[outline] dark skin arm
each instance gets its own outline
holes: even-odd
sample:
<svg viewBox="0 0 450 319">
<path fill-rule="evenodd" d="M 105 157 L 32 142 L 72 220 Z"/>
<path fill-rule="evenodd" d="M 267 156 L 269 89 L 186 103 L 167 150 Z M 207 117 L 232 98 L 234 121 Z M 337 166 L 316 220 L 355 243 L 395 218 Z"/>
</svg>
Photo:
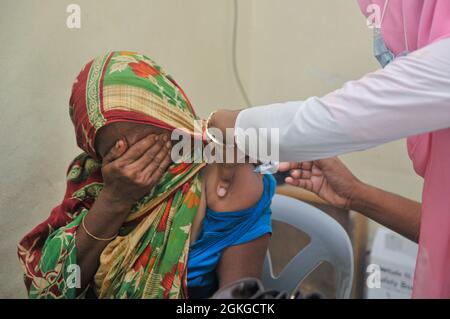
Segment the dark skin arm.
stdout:
<svg viewBox="0 0 450 319">
<path fill-rule="evenodd" d="M 224 212 L 241 210 L 253 206 L 261 197 L 263 190 L 263 186 L 262 175 L 253 172 L 254 166 L 250 164 L 238 164 L 234 166 L 213 164 L 207 167 L 205 171 L 206 182 L 205 191 L 208 207 L 216 211 Z M 219 281 L 219 288 L 223 287 L 233 282 L 246 277 L 261 278 L 264 260 L 268 247 L 270 236 L 266 234 L 250 242 L 243 244 L 229 247 L 224 250 L 217 266 L 216 271 Z M 224 178 L 232 177 L 227 186 L 226 196 L 222 197 L 217 194 L 217 185 L 222 185 Z"/>
<path fill-rule="evenodd" d="M 361 189 L 357 191 L 358 196 L 353 199 L 350 206 L 351 209 L 360 212 L 371 219 L 391 229 L 409 239 L 418 243 L 420 230 L 421 204 L 417 202 L 401 196 L 382 190 L 370 185 L 364 184 L 360 184 Z"/>
<path fill-rule="evenodd" d="M 421 210 L 421 205 L 420 203 L 366 184 L 357 179 L 338 158 L 332 158 L 313 162 L 295 163 L 282 163 L 279 170 L 284 171 L 290 170 L 291 176 L 286 178 L 286 182 L 292 185 L 300 187 L 313 192 L 332 205 L 336 207 L 354 210 L 383 225 L 395 231 L 413 241 L 417 242 L 419 237 Z"/>
<path fill-rule="evenodd" d="M 270 236 L 267 234 L 250 242 L 243 244 L 229 247 L 224 250 L 216 270 L 219 281 L 219 289 L 240 279 L 248 277 L 261 278 L 262 274 L 264 259 L 268 248 Z"/>
</svg>

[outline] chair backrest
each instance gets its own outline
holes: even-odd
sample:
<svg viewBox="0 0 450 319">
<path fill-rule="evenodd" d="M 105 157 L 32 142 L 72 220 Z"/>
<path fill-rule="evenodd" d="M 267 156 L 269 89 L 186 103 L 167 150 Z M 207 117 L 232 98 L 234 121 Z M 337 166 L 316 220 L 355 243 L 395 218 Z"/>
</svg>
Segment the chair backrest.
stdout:
<svg viewBox="0 0 450 319">
<path fill-rule="evenodd" d="M 335 268 L 336 290 L 336 298 L 341 299 L 350 297 L 353 275 L 353 254 L 351 242 L 347 234 L 341 225 L 335 220 L 324 212 L 315 207 L 296 199 L 281 195 L 275 195 L 272 202 L 272 220 L 286 223 L 307 234 L 310 238 L 309 244 L 304 248 L 288 263 L 277 277 L 273 276 L 272 263 L 269 251 L 266 256 L 262 280 L 266 289 L 271 289 L 282 290 L 293 293 L 305 277 L 310 273 L 322 262 L 328 262 Z"/>
</svg>

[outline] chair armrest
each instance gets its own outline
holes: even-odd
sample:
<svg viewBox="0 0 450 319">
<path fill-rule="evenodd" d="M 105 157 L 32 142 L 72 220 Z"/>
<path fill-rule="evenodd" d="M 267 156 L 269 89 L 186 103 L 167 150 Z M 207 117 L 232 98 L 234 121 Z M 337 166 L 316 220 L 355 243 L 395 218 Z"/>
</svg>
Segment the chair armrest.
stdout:
<svg viewBox="0 0 450 319">
<path fill-rule="evenodd" d="M 277 187 L 276 192 L 277 194 L 286 196 L 297 199 L 301 201 L 302 201 L 330 206 L 332 206 L 330 204 L 315 194 L 302 188 L 286 184 Z"/>
</svg>

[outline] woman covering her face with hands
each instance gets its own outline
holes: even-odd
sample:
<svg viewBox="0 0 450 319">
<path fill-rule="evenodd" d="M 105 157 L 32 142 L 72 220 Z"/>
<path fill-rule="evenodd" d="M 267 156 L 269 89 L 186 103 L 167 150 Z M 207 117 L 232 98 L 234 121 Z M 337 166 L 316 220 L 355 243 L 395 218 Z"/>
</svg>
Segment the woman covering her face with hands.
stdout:
<svg viewBox="0 0 450 319">
<path fill-rule="evenodd" d="M 81 296 L 104 298 L 203 298 L 211 296 L 217 289 L 244 277 L 260 277 L 271 231 L 270 205 L 276 183 L 272 177 L 255 174 L 253 164 L 242 164 L 229 166 L 218 163 L 183 161 L 172 162 L 171 153 L 172 146 L 171 133 L 174 129 L 182 129 L 191 138 L 203 138 L 195 134 L 202 129 L 194 127 L 199 121 L 186 95 L 176 82 L 148 57 L 135 52 L 115 51 L 98 57 L 88 63 L 78 76 L 73 86 L 70 102 L 70 113 L 75 129 L 78 144 L 83 151 L 70 165 L 67 174 L 67 189 L 62 203 L 53 209 L 49 217 L 24 237 L 19 244 L 18 253 L 25 272 L 25 281 L 30 298 L 73 298 Z M 223 183 L 224 176 L 235 176 L 227 185 L 227 193 L 217 197 L 217 191 Z"/>
</svg>

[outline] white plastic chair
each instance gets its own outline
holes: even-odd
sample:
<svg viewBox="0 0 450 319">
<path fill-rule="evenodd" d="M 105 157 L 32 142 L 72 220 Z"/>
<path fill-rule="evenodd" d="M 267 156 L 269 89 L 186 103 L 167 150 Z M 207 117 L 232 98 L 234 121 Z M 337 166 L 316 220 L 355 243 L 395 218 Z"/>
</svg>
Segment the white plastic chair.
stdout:
<svg viewBox="0 0 450 319">
<path fill-rule="evenodd" d="M 306 233 L 310 238 L 309 244 L 304 248 L 288 263 L 276 278 L 273 274 L 272 263 L 269 251 L 267 253 L 265 261 L 262 279 L 265 289 L 274 289 L 294 293 L 302 281 L 310 273 L 322 262 L 328 262 L 335 268 L 336 290 L 336 298 L 340 299 L 349 298 L 351 291 L 353 276 L 353 254 L 351 242 L 347 234 L 343 228 L 339 223 L 324 212 L 317 208 L 293 198 L 281 195 L 275 195 L 272 204 L 272 220 L 282 222 L 290 225 Z"/>
</svg>

